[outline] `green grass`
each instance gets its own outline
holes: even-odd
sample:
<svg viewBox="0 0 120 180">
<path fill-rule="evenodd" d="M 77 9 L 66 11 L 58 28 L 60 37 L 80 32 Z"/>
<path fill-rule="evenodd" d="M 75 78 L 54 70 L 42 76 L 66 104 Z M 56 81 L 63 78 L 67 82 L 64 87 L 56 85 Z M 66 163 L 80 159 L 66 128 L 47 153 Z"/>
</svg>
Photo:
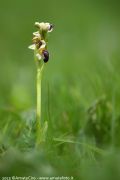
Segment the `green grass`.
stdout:
<svg viewBox="0 0 120 180">
<path fill-rule="evenodd" d="M 119 67 L 120 63 L 119 59 L 120 55 L 120 43 L 119 2 L 109 2 L 105 1 L 97 2 L 93 0 L 89 1 L 54 1 L 36 1 L 36 3 L 31 1 L 14 1 L 1 2 L 0 13 L 0 20 L 1 24 L 0 33 L 0 95 L 0 177 L 5 176 L 54 176 L 73 176 L 75 180 L 92 180 L 101 179 L 105 180 L 120 179 L 120 117 L 120 82 L 119 77 L 120 72 Z M 35 123 L 36 93 L 36 70 L 32 54 L 27 48 L 31 41 L 31 37 L 33 30 L 33 25 L 35 21 L 47 21 L 55 24 L 54 32 L 50 34 L 49 41 L 50 61 L 46 64 L 42 84 L 42 125 L 46 120 L 48 123 L 48 132 L 43 134 L 45 141 L 40 145 L 39 149 L 35 149 L 35 131 L 34 127 Z"/>
</svg>

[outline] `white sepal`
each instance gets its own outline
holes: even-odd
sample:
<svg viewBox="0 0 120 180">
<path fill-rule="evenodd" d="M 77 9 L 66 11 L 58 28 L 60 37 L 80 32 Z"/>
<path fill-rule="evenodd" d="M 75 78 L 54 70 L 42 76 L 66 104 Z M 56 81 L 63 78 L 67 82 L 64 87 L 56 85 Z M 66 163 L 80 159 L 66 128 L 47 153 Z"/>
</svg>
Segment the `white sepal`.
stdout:
<svg viewBox="0 0 120 180">
<path fill-rule="evenodd" d="M 34 50 L 35 50 L 36 47 L 35 44 L 30 45 L 28 48 Z"/>
<path fill-rule="evenodd" d="M 41 37 L 39 31 L 35 32 L 33 32 L 33 35 L 36 37 Z"/>
<path fill-rule="evenodd" d="M 43 59 L 42 58 L 42 56 L 38 53 L 37 52 L 36 56 L 38 59 L 39 60 Z"/>
<path fill-rule="evenodd" d="M 40 47 L 40 49 L 44 49 L 46 45 L 46 42 L 43 40 L 41 40 L 42 44 Z"/>
</svg>

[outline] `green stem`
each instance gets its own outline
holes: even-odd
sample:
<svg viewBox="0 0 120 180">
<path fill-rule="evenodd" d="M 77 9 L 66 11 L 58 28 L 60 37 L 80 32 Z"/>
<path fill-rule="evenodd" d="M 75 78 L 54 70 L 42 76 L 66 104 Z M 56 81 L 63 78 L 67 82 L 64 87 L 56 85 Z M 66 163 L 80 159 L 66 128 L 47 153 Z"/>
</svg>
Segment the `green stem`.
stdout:
<svg viewBox="0 0 120 180">
<path fill-rule="evenodd" d="M 41 64 L 39 61 L 37 64 L 37 100 L 36 115 L 36 119 L 37 133 L 36 131 L 37 135 L 37 142 L 36 140 L 37 146 L 41 140 L 41 87 L 42 73 L 43 68 L 44 64 Z"/>
<path fill-rule="evenodd" d="M 41 126 L 41 69 L 39 65 L 37 67 L 37 113 L 36 111 L 37 115 L 36 113 L 37 117 L 37 122 L 38 126 L 42 127 Z"/>
</svg>

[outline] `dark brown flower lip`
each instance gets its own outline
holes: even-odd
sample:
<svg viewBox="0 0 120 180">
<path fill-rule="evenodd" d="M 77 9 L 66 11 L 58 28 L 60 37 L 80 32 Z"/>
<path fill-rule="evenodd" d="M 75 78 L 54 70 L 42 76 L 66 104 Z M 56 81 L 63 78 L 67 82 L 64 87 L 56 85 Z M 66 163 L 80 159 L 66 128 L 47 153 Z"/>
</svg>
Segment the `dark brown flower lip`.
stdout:
<svg viewBox="0 0 120 180">
<path fill-rule="evenodd" d="M 40 40 L 38 43 L 36 43 L 37 50 L 38 49 L 41 47 L 42 43 Z"/>
<path fill-rule="evenodd" d="M 47 63 L 49 59 L 49 52 L 47 50 L 43 50 L 42 55 L 43 53 L 43 59 L 45 63 Z"/>
</svg>

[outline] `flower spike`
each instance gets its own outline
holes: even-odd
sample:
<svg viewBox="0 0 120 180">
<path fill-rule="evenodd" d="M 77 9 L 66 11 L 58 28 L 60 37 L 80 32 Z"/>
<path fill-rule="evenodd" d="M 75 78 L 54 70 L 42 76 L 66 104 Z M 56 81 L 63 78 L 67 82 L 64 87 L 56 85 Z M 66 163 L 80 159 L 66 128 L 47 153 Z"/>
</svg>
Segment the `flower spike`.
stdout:
<svg viewBox="0 0 120 180">
<path fill-rule="evenodd" d="M 41 22 L 42 23 L 36 22 L 35 21 L 35 25 L 39 30 L 40 31 L 33 32 L 33 38 L 32 40 L 33 44 L 29 46 L 29 49 L 31 49 L 35 51 L 37 59 L 39 60 L 42 59 L 44 63 L 48 62 L 49 58 L 49 53 L 47 49 L 47 43 L 46 41 L 47 37 L 47 33 L 51 32 L 53 29 L 53 24 Z"/>
</svg>

